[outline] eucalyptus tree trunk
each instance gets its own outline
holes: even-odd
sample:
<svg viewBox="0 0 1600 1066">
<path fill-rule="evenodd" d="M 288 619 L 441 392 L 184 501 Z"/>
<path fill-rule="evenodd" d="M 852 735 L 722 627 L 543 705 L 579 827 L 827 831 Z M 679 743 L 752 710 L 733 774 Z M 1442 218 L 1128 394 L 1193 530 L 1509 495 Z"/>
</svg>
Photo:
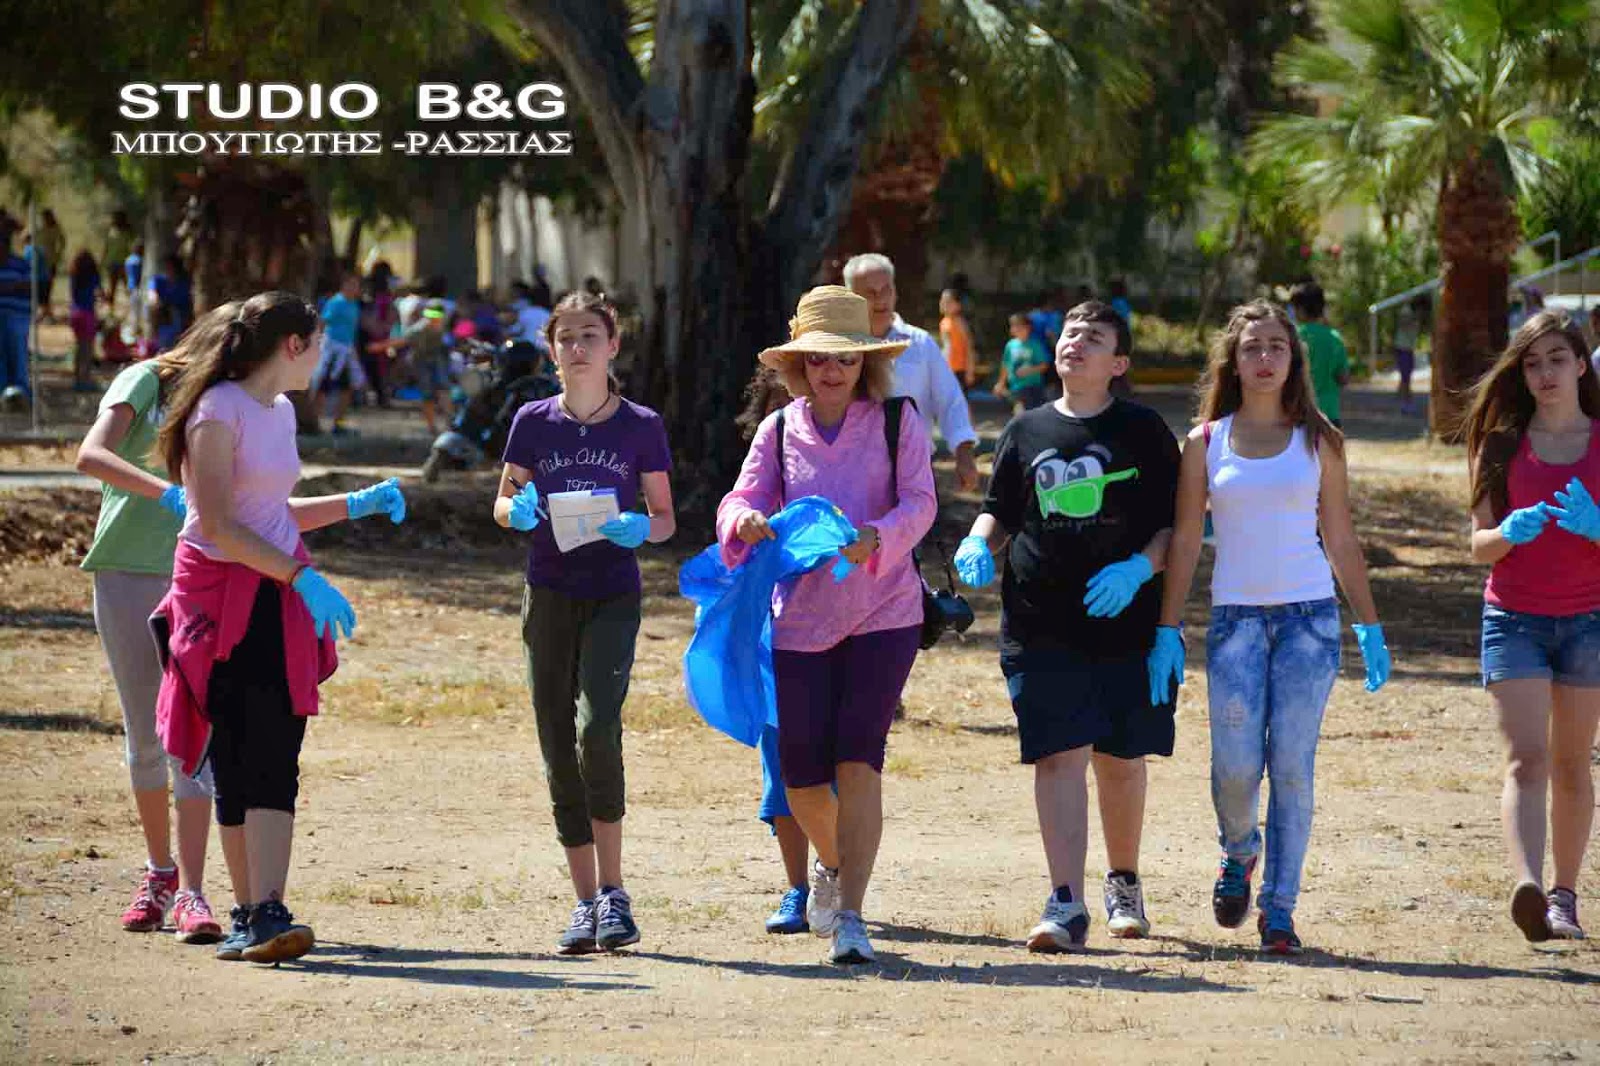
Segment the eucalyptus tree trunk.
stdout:
<svg viewBox="0 0 1600 1066">
<path fill-rule="evenodd" d="M 915 22 L 918 0 L 879 0 L 863 6 L 846 56 L 829 78 L 767 204 L 752 205 L 747 173 L 755 96 L 749 0 L 658 0 L 648 80 L 628 49 L 629 12 L 620 0 L 513 0 L 512 10 L 556 63 L 590 119 L 621 205 L 623 254 L 633 257 L 624 278 L 639 295 L 645 324 L 628 390 L 662 414 L 674 447 L 680 512 L 703 521 L 732 482 L 742 455 L 735 419 L 759 349 L 787 339 L 787 319 L 838 229 L 880 91 Z"/>
</svg>

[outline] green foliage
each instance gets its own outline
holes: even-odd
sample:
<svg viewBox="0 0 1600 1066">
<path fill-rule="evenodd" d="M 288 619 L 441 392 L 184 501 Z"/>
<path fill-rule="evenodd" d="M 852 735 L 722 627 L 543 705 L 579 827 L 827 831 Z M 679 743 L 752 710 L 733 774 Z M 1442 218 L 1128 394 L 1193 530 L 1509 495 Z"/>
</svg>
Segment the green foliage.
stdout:
<svg viewBox="0 0 1600 1066">
<path fill-rule="evenodd" d="M 1436 277 L 1440 268 L 1434 242 L 1418 239 L 1414 233 L 1398 232 L 1387 236 L 1358 234 L 1349 237 L 1337 247 L 1338 255 L 1325 248 L 1312 256 L 1310 270 L 1327 292 L 1329 322 L 1339 329 L 1352 353 L 1365 353 L 1369 345 L 1368 307 L 1372 304 Z M 1398 308 L 1379 315 L 1380 349 L 1386 351 Z"/>
<path fill-rule="evenodd" d="M 1548 165 L 1541 169 L 1537 178 L 1524 189 L 1519 204 L 1524 230 L 1531 235 L 1559 229 L 1564 250 L 1571 254 L 1600 244 L 1600 142 L 1587 136 L 1558 141 L 1553 145 Z"/>
<path fill-rule="evenodd" d="M 1590 0 L 1327 0 L 1322 10 L 1339 43 L 1302 39 L 1286 50 L 1276 70 L 1282 84 L 1333 102 L 1334 107 L 1314 113 L 1286 112 L 1266 122 L 1250 142 L 1253 160 L 1285 160 L 1293 167 L 1297 197 L 1318 210 L 1344 202 L 1372 204 L 1390 232 L 1426 197 L 1430 181 L 1472 154 L 1483 153 L 1501 162 L 1509 189 L 1535 179 L 1541 159 L 1530 134 L 1541 115 L 1588 112 L 1600 104 L 1600 79 L 1593 74 L 1600 52 L 1593 21 L 1600 9 Z"/>
</svg>

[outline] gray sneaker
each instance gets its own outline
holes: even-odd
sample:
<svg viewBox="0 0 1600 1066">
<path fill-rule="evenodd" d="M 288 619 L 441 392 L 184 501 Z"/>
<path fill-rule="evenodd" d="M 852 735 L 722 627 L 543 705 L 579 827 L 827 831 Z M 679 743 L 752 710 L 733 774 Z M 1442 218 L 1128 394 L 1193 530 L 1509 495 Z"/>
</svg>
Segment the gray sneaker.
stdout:
<svg viewBox="0 0 1600 1066">
<path fill-rule="evenodd" d="M 1038 953 L 1078 952 L 1084 950 L 1090 922 L 1087 911 L 1082 903 L 1071 899 L 1067 888 L 1061 887 L 1048 898 L 1040 922 L 1030 931 L 1026 944 L 1028 951 Z"/>
<path fill-rule="evenodd" d="M 829 961 L 837 965 L 855 965 L 872 964 L 877 960 L 861 916 L 856 911 L 842 910 L 837 913 Z"/>
<path fill-rule="evenodd" d="M 1548 895 L 1547 921 L 1552 937 L 1558 939 L 1585 939 L 1585 934 L 1578 921 L 1576 893 L 1569 889 L 1559 887 L 1552 890 Z"/>
<path fill-rule="evenodd" d="M 1117 938 L 1132 939 L 1143 938 L 1149 934 L 1150 924 L 1146 915 L 1142 893 L 1142 884 L 1136 875 L 1124 875 L 1108 874 L 1104 880 L 1103 895 L 1107 916 L 1107 930 L 1110 935 Z"/>
<path fill-rule="evenodd" d="M 841 901 L 837 870 L 829 870 L 818 858 L 814 862 L 811 886 L 806 906 L 806 917 L 812 933 L 820 937 L 828 937 L 834 932 L 840 911 Z"/>
</svg>

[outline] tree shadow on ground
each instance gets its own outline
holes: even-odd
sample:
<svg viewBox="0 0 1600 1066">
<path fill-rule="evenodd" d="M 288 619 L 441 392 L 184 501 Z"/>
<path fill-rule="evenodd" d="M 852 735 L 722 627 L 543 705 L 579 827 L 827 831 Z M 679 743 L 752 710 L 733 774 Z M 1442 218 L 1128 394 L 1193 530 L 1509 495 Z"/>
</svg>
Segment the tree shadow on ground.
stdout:
<svg viewBox="0 0 1600 1066">
<path fill-rule="evenodd" d="M 635 952 L 639 958 L 669 963 L 709 967 L 749 976 L 768 976 L 820 980 L 849 980 L 859 976 L 878 977 L 899 982 L 1016 987 L 1064 987 L 1079 986 L 1138 993 L 1243 993 L 1251 990 L 1186 974 L 1161 974 L 1147 968 L 1133 971 L 1076 963 L 1080 958 L 1114 954 L 1093 952 L 1036 962 L 930 965 L 909 960 L 895 952 L 879 950 L 876 964 L 846 967 L 820 963 L 798 964 L 743 960 L 713 960 L 656 952 Z M 1015 942 L 1003 941 L 1004 946 L 1016 948 Z"/>
<path fill-rule="evenodd" d="M 105 720 L 86 714 L 66 712 L 12 713 L 0 713 L 0 730 L 10 730 L 40 732 L 67 732 L 90 733 L 106 736 L 120 736 L 124 734 L 122 723 Z"/>
<path fill-rule="evenodd" d="M 411 949 L 323 942 L 311 954 L 290 964 L 308 973 L 355 978 L 380 978 L 413 981 L 418 983 L 520 991 L 557 990 L 599 992 L 649 990 L 652 986 L 628 980 L 605 981 L 606 976 L 622 978 L 628 975 L 583 972 L 575 979 L 562 974 L 479 968 L 457 968 L 430 964 L 471 961 L 553 962 L 556 957 L 524 952 L 500 952 Z"/>
<path fill-rule="evenodd" d="M 88 611 L 76 611 L 53 609 L 0 609 L 0 628 L 12 628 L 33 630 L 94 631 L 96 627 L 92 613 Z"/>
<path fill-rule="evenodd" d="M 1342 954 L 1311 946 L 1301 956 L 1292 958 L 1263 956 L 1253 947 L 1222 945 L 1169 936 L 1150 937 L 1151 942 L 1177 946 L 1179 951 L 1154 953 L 1198 963 L 1259 960 L 1318 969 L 1343 969 L 1409 978 L 1460 980 L 1533 979 L 1573 985 L 1600 986 L 1600 973 L 1534 964 L 1524 969 L 1481 964 L 1440 961 L 1401 961 Z M 1547 956 L 1551 961 L 1564 960 L 1562 956 L 1551 953 Z"/>
</svg>

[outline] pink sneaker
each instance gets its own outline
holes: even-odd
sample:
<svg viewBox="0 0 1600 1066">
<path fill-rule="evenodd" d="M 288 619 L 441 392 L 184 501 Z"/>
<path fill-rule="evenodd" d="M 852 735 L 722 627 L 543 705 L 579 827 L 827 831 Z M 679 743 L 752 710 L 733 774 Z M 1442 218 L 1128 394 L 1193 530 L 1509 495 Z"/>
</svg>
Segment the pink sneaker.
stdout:
<svg viewBox="0 0 1600 1066">
<path fill-rule="evenodd" d="M 222 940 L 221 928 L 202 893 L 184 890 L 177 893 L 172 910 L 173 921 L 177 931 L 177 938 L 182 944 L 210 944 Z"/>
<path fill-rule="evenodd" d="M 166 911 L 171 905 L 178 886 L 178 874 L 176 869 L 164 872 L 153 871 L 147 867 L 136 895 L 121 917 L 121 925 L 126 931 L 145 932 L 161 929 Z"/>
</svg>

